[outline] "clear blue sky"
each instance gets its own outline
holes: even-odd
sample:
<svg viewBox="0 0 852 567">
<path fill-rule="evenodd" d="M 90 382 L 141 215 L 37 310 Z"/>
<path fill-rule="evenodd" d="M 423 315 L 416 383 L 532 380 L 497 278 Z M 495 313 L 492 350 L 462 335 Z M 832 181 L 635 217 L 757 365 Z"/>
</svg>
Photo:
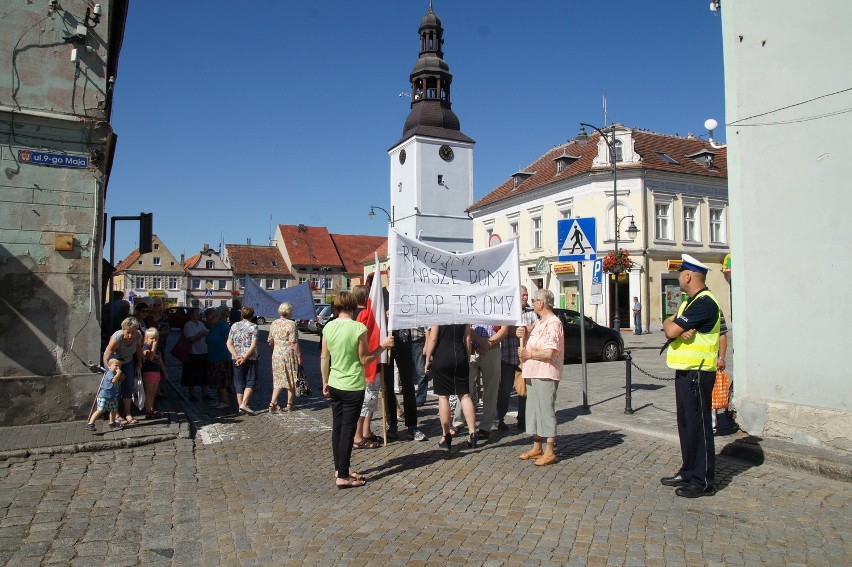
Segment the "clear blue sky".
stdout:
<svg viewBox="0 0 852 567">
<path fill-rule="evenodd" d="M 409 89 L 408 78 L 419 52 L 418 26 L 429 0 L 365 0 L 359 1 L 257 0 L 252 2 L 132 0 L 119 65 L 112 120 L 119 141 L 107 198 L 109 216 L 154 212 L 154 230 L 176 256 L 196 253 L 204 243 L 267 244 L 271 223 L 325 226 L 333 233 L 385 235 L 387 219 L 367 217 L 370 204 L 389 208 L 389 147 L 400 138 L 411 100 L 398 94 Z M 453 74 L 452 102 L 463 132 L 474 139 L 474 199 L 480 198 L 552 147 L 576 136 L 579 121 L 604 126 L 602 98 L 606 92 L 608 121 L 673 134 L 706 134 L 702 125 L 709 116 L 724 124 L 724 93 L 720 17 L 709 11 L 707 0 L 657 0 L 649 3 L 626 0 L 540 0 L 532 3 L 503 0 L 434 0 L 433 7 L 444 26 L 444 56 Z M 137 225 L 122 221 L 116 232 L 117 262 L 138 245 Z M 721 125 L 715 139 L 726 138 Z"/>
</svg>

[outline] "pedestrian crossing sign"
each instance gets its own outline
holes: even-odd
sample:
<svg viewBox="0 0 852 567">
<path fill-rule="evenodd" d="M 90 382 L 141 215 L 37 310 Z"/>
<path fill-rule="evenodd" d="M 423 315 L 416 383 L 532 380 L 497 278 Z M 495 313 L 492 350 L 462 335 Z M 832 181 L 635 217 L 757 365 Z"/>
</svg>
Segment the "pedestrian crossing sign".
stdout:
<svg viewBox="0 0 852 567">
<path fill-rule="evenodd" d="M 584 218 L 562 219 L 557 222 L 557 241 L 559 245 L 558 258 L 559 262 L 588 261 L 596 260 L 596 218 Z"/>
</svg>

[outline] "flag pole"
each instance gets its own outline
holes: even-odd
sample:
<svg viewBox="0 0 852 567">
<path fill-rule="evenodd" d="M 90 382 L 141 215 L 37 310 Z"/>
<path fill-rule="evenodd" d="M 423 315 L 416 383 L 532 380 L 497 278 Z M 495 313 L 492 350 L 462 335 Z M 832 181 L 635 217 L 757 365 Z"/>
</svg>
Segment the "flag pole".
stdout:
<svg viewBox="0 0 852 567">
<path fill-rule="evenodd" d="M 384 445 L 382 446 L 386 447 L 388 442 L 387 425 L 387 419 L 385 403 L 385 385 L 384 381 L 385 375 L 385 365 L 380 362 L 379 364 L 381 368 L 380 372 L 381 376 L 380 391 L 380 400 L 382 415 L 382 425 Z"/>
</svg>

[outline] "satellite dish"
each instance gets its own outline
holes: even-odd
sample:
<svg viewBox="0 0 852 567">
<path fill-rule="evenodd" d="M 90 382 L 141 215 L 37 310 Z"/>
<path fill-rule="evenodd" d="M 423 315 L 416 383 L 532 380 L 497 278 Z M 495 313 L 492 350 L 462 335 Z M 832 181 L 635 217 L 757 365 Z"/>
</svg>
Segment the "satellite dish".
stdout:
<svg viewBox="0 0 852 567">
<path fill-rule="evenodd" d="M 711 118 L 705 121 L 704 126 L 706 130 L 712 131 L 716 129 L 718 125 L 718 123 L 715 119 Z"/>
</svg>

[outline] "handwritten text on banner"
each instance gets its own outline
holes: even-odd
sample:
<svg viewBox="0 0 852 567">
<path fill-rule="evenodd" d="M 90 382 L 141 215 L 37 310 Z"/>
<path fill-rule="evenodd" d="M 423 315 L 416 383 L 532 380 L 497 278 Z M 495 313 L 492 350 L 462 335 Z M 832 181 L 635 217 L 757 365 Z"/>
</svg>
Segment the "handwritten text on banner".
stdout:
<svg viewBox="0 0 852 567">
<path fill-rule="evenodd" d="M 519 266 L 516 240 L 490 248 L 466 253 L 451 253 L 428 245 L 391 230 L 389 252 L 391 256 L 389 330 L 441 324 L 471 323 L 501 325 L 514 325 L 520 319 Z"/>
</svg>

